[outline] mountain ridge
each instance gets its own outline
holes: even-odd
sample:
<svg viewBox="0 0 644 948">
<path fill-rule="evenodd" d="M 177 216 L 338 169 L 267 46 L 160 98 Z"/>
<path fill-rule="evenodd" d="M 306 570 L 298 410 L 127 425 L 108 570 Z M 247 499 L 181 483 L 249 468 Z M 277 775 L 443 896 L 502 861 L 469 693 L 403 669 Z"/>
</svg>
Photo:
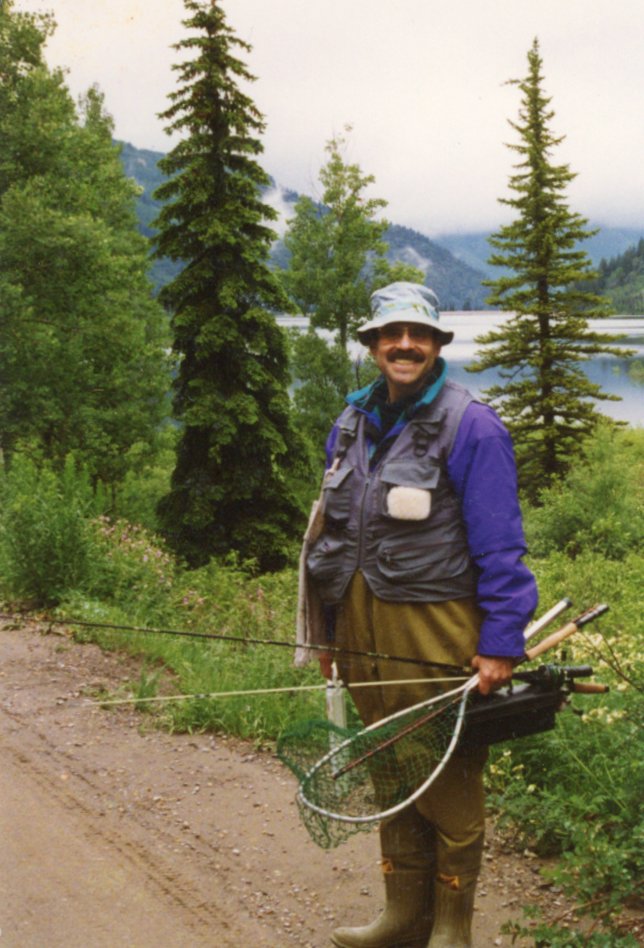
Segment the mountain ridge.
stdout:
<svg viewBox="0 0 644 948">
<path fill-rule="evenodd" d="M 400 260 L 414 265 L 426 272 L 425 280 L 439 296 L 443 310 L 486 310 L 487 289 L 481 281 L 500 274 L 500 270 L 489 265 L 490 248 L 488 242 L 489 232 L 444 233 L 431 237 L 407 226 L 391 223 L 385 235 L 389 249 L 387 255 L 391 261 Z M 135 180 L 141 189 L 136 208 L 140 230 L 148 237 L 153 236 L 153 222 L 161 206 L 153 197 L 155 190 L 165 180 L 157 165 L 165 153 L 141 148 L 119 140 L 122 164 L 127 175 Z M 598 233 L 584 242 L 584 248 L 595 267 L 606 261 L 615 259 L 637 244 L 644 235 L 644 226 L 640 228 L 598 227 Z M 288 210 L 292 210 L 300 194 L 271 180 L 271 185 L 265 194 L 265 200 L 280 213 L 277 230 L 283 235 Z M 154 260 L 151 266 L 151 278 L 157 290 L 176 275 L 181 266 L 167 260 Z M 273 266 L 284 268 L 289 260 L 282 236 L 278 236 L 272 252 Z"/>
</svg>

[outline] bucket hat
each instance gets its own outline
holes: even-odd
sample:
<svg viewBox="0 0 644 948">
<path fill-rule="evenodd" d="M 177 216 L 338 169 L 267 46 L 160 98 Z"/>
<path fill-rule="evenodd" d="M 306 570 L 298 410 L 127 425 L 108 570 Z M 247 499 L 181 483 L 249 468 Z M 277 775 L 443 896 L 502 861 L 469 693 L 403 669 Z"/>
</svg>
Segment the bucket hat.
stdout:
<svg viewBox="0 0 644 948">
<path fill-rule="evenodd" d="M 371 319 L 358 328 L 357 334 L 361 343 L 368 345 L 370 333 L 383 327 L 388 324 L 397 322 L 416 323 L 429 326 L 434 330 L 441 344 L 446 345 L 452 342 L 455 333 L 440 329 L 439 310 L 439 302 L 437 296 L 430 288 L 420 284 L 400 281 L 388 285 L 374 292 L 370 297 Z"/>
</svg>

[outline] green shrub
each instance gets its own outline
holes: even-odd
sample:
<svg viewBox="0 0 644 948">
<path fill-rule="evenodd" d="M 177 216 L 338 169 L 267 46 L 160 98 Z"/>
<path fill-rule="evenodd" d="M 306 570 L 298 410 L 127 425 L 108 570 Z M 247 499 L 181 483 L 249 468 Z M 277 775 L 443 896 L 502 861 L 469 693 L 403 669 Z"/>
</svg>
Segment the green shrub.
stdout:
<svg viewBox="0 0 644 948">
<path fill-rule="evenodd" d="M 169 621 L 173 615 L 172 602 L 176 573 L 176 565 L 174 559 L 158 538 L 144 528 L 121 520 L 113 521 L 106 517 L 98 517 L 87 526 L 93 536 L 93 563 L 83 588 L 90 598 L 115 606 L 127 617 L 129 625 L 153 625 Z"/>
<path fill-rule="evenodd" d="M 539 507 L 526 511 L 526 531 L 531 554 L 545 557 L 557 550 L 573 557 L 584 551 L 599 553 L 609 559 L 622 559 L 629 550 L 641 549 L 644 538 L 644 432 L 631 429 L 627 432 L 601 425 L 586 445 L 584 459 L 570 470 L 564 482 L 541 492 Z"/>
<path fill-rule="evenodd" d="M 0 487 L 0 563 L 3 591 L 6 596 L 27 599 L 38 605 L 50 605 L 59 602 L 67 591 L 84 585 L 90 575 L 94 550 L 92 533 L 89 527 L 89 518 L 99 510 L 103 502 L 94 493 L 86 470 L 76 465 L 73 458 L 68 458 L 62 472 L 56 472 L 47 462 L 39 465 L 25 457 L 15 456 L 9 471 L 3 475 Z"/>
<path fill-rule="evenodd" d="M 589 917 L 582 934 L 545 922 L 533 928 L 514 923 L 507 930 L 516 937 L 530 937 L 543 946 L 596 945 L 635 945 L 635 940 L 621 929 L 620 908 L 637 893 L 642 871 L 642 840 L 644 833 L 640 803 L 644 795 L 644 669 L 641 656 L 644 625 L 641 610 L 641 578 L 644 573 L 644 555 L 629 551 L 621 561 L 610 560 L 596 552 L 583 551 L 574 560 L 559 552 L 533 562 L 544 607 L 567 594 L 574 600 L 576 612 L 600 600 L 610 604 L 606 616 L 576 633 L 546 660 L 594 666 L 596 679 L 611 685 L 606 695 L 577 695 L 571 699 L 577 715 L 567 709 L 558 715 L 555 730 L 493 747 L 487 776 L 491 803 L 497 809 L 500 822 L 521 848 L 528 846 L 541 855 L 558 856 L 557 866 L 549 875 L 579 907 L 579 914 Z"/>
</svg>

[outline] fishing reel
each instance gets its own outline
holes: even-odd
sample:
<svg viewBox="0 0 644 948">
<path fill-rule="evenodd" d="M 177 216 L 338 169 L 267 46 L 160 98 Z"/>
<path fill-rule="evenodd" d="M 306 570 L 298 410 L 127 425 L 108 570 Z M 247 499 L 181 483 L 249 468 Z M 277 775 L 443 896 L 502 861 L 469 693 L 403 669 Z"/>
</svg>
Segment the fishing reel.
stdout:
<svg viewBox="0 0 644 948">
<path fill-rule="evenodd" d="M 487 696 L 474 693 L 471 697 L 466 713 L 463 732 L 460 743 L 464 747 L 473 747 L 492 744 L 550 730 L 555 727 L 557 713 L 569 703 L 571 694 L 596 694 L 608 692 L 608 686 L 598 683 L 578 680 L 590 678 L 594 672 L 591 666 L 563 666 L 552 664 L 544 664 L 533 670 L 515 673 L 509 685 Z"/>
</svg>

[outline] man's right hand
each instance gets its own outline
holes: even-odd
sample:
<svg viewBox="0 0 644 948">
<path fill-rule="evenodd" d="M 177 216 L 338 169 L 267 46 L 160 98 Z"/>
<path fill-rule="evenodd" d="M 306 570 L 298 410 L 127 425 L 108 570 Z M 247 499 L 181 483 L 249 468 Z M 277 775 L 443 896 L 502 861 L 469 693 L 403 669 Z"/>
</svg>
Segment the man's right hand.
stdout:
<svg viewBox="0 0 644 948">
<path fill-rule="evenodd" d="M 472 667 L 477 670 L 479 677 L 478 691 L 483 695 L 487 695 L 509 683 L 512 677 L 512 673 L 517 660 L 512 658 L 498 657 L 491 657 L 476 655 L 472 661 Z"/>
</svg>

